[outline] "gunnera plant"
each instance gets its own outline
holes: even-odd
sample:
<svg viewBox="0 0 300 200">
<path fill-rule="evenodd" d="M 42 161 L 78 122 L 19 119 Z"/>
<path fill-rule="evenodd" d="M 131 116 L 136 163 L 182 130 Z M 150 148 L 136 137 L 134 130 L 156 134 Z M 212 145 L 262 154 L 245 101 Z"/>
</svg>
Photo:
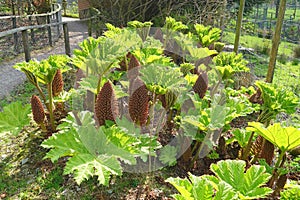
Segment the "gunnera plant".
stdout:
<svg viewBox="0 0 300 200">
<path fill-rule="evenodd" d="M 108 80 L 103 86 L 99 93 L 98 93 L 95 105 L 95 113 L 96 117 L 98 120 L 98 125 L 100 126 L 105 125 L 105 121 L 108 120 L 116 122 L 115 121 L 117 115 L 118 117 L 118 103 L 112 86 L 110 82 Z"/>
<path fill-rule="evenodd" d="M 149 113 L 149 100 L 148 91 L 146 86 L 141 80 L 137 78 L 132 84 L 133 84 L 133 88 L 137 88 L 131 91 L 133 91 L 129 98 L 129 113 L 132 120 L 136 123 L 141 126 L 146 124 L 147 122 L 148 117 Z"/>
<path fill-rule="evenodd" d="M 193 87 L 194 92 L 198 94 L 200 98 L 203 98 L 204 97 L 206 92 L 208 88 L 208 76 L 206 72 L 201 72 L 203 73 L 200 73 Z"/>
<path fill-rule="evenodd" d="M 138 75 L 139 71 L 138 73 L 139 68 L 138 67 L 140 66 L 140 62 L 137 59 L 133 54 L 129 53 L 128 57 L 130 60 L 128 64 L 128 78 L 132 80 L 133 79 L 135 79 Z"/>
<path fill-rule="evenodd" d="M 35 95 L 32 95 L 31 100 L 31 106 L 32 110 L 33 118 L 36 123 L 41 126 L 41 127 L 45 132 L 46 128 L 44 122 L 45 118 L 45 114 L 44 110 L 43 105 L 39 97 Z"/>
<path fill-rule="evenodd" d="M 52 86 L 52 90 L 53 96 L 57 96 L 63 91 L 64 83 L 62 73 L 60 69 L 58 69 L 53 79 Z"/>
</svg>

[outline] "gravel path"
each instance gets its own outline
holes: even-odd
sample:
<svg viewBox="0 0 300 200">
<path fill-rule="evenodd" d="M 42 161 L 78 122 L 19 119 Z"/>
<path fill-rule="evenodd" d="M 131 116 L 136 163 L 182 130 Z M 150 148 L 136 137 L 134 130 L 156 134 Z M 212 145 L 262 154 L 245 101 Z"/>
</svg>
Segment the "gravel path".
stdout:
<svg viewBox="0 0 300 200">
<path fill-rule="evenodd" d="M 26 79 L 25 74 L 21 72 L 14 69 L 13 66 L 17 63 L 25 61 L 24 55 L 18 55 L 15 59 L 8 61 L 0 63 L 0 99 L 1 99 L 9 95 L 12 90 L 17 86 L 23 83 Z M 73 49 L 77 48 L 79 43 L 88 37 L 87 27 L 86 23 L 74 18 L 67 18 L 63 17 L 63 21 L 67 21 L 68 25 L 70 40 L 71 52 L 73 52 Z M 30 52 L 32 59 L 40 60 L 45 59 L 49 56 L 55 54 L 65 54 L 65 50 L 64 46 L 63 35 L 54 45 L 53 47 L 47 47 L 43 49 Z"/>
</svg>

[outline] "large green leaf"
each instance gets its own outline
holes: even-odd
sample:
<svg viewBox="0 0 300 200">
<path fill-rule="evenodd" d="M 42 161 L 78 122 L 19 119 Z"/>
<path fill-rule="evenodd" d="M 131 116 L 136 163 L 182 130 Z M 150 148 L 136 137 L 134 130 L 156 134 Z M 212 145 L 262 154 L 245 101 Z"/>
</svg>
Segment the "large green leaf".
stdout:
<svg viewBox="0 0 300 200">
<path fill-rule="evenodd" d="M 242 148 L 246 146 L 247 146 L 249 139 L 251 135 L 251 132 L 249 131 L 244 130 L 246 129 L 236 129 L 232 131 L 232 133 L 234 136 L 234 138 L 233 139 L 237 141 Z"/>
<path fill-rule="evenodd" d="M 79 137 L 77 132 L 74 128 L 70 128 L 70 123 L 69 126 L 69 131 L 62 131 L 57 134 L 54 134 L 49 138 L 42 143 L 41 146 L 45 148 L 50 148 L 51 150 L 46 154 L 45 158 L 49 158 L 53 162 L 57 161 L 60 157 L 69 156 L 73 156 L 77 154 L 87 154 L 89 153 L 85 146 L 80 142 Z"/>
<path fill-rule="evenodd" d="M 15 66 L 13 67 L 17 69 L 24 72 L 29 80 L 30 81 L 35 85 L 35 84 L 29 76 L 30 75 L 35 78 L 40 82 L 44 84 L 51 83 L 55 75 L 57 70 L 60 69 L 62 73 L 63 72 L 68 71 L 70 68 L 67 64 L 70 59 L 65 55 L 52 55 L 47 58 L 47 59 L 40 61 L 42 62 L 36 61 L 34 59 L 34 61 L 19 63 Z"/>
<path fill-rule="evenodd" d="M 231 79 L 234 73 L 241 72 L 248 72 L 251 70 L 245 65 L 247 65 L 247 61 L 243 59 L 242 54 L 239 54 L 237 55 L 234 53 L 223 52 L 213 58 L 213 62 L 215 63 L 216 67 L 216 68 L 219 72 L 220 73 L 223 80 L 227 79 Z"/>
<path fill-rule="evenodd" d="M 165 164 L 169 165 L 167 166 L 172 166 L 176 164 L 177 160 L 176 158 L 177 154 L 177 148 L 173 146 L 169 145 L 167 145 L 163 147 L 160 152 L 159 159 L 159 160 Z"/>
<path fill-rule="evenodd" d="M 111 174 L 117 175 L 121 175 L 122 171 L 119 163 L 117 159 L 114 157 L 103 155 L 98 156 L 97 158 L 93 156 L 90 154 L 80 154 L 70 158 L 67 163 L 63 174 L 67 174 L 74 173 L 74 177 L 78 185 L 79 184 L 85 180 L 89 180 L 88 179 L 93 176 L 98 176 L 98 181 L 99 183 L 104 185 L 108 185 L 110 178 Z"/>
<path fill-rule="evenodd" d="M 130 164 L 135 164 L 136 161 L 132 152 L 129 151 L 125 148 L 129 146 L 125 145 L 122 144 L 122 139 L 124 142 L 124 137 L 119 137 L 109 138 L 110 140 L 109 141 L 103 131 L 105 128 L 101 128 L 97 130 L 94 126 L 89 125 L 89 126 L 80 127 L 78 131 L 79 136 L 82 142 L 85 147 L 92 155 L 96 156 L 105 154 L 114 157 L 118 158 Z M 117 143 L 118 142 L 120 144 L 114 144 L 113 142 Z M 123 133 L 119 133 L 119 135 L 123 135 Z M 132 141 L 127 143 L 132 144 Z M 112 130 L 104 130 L 106 131 L 110 131 Z M 118 140 L 116 141 L 111 141 L 113 140 Z"/>
<path fill-rule="evenodd" d="M 286 112 L 287 114 L 291 114 L 295 112 L 296 107 L 298 106 L 300 101 L 298 97 L 292 92 L 281 87 L 276 87 L 275 85 L 261 81 L 257 81 L 255 84 L 258 86 L 261 91 L 262 95 L 263 103 L 262 108 L 264 111 L 268 111 L 268 114 L 271 114 L 274 118 L 278 113 L 282 112 Z"/>
<path fill-rule="evenodd" d="M 174 18 L 170 17 L 166 17 L 166 20 L 163 30 L 168 31 L 179 31 L 188 29 L 188 27 L 180 21 L 176 21 Z"/>
<path fill-rule="evenodd" d="M 211 200 L 229 200 L 238 199 L 237 194 L 234 190 L 230 185 L 223 181 L 218 180 L 216 177 L 207 175 L 200 176 L 195 176 L 189 173 L 189 177 L 184 179 L 180 178 L 174 178 L 170 177 L 165 181 L 170 183 L 177 189 L 180 194 L 173 195 L 174 198 L 178 200 L 184 199 L 185 200 L 206 200 L 204 199 Z"/>
<path fill-rule="evenodd" d="M 280 123 L 276 123 L 267 127 L 266 129 L 263 124 L 256 122 L 249 122 L 249 126 L 247 129 L 250 131 L 254 131 L 272 143 L 276 146 L 283 152 L 289 151 L 295 148 L 300 145 L 300 129 L 299 129 L 292 127 L 281 127 Z"/>
<path fill-rule="evenodd" d="M 145 66 L 140 70 L 141 76 L 142 74 L 141 78 L 144 82 L 149 90 L 157 94 L 164 94 L 166 93 L 168 89 L 175 88 L 180 88 L 186 82 L 183 78 L 179 68 L 178 69 L 160 65 L 152 64 Z"/>
<path fill-rule="evenodd" d="M 178 200 L 181 199 L 190 200 L 194 200 L 194 197 L 193 199 L 192 194 L 193 186 L 189 180 L 185 178 L 186 179 L 176 178 L 170 177 L 165 181 L 170 183 L 179 191 L 180 195 L 174 195 L 174 198 Z"/>
<path fill-rule="evenodd" d="M 64 121 L 59 127 L 60 131 L 49 138 L 42 143 L 43 148 L 51 148 L 51 150 L 46 154 L 45 158 L 50 158 L 54 162 L 60 158 L 66 156 L 71 156 L 68 160 L 64 172 L 65 174 L 74 173 L 74 177 L 77 183 L 79 184 L 83 181 L 93 176 L 98 176 L 98 180 L 100 184 L 107 185 L 111 174 L 121 175 L 122 171 L 117 157 L 110 154 L 105 151 L 106 146 L 103 146 L 104 150 L 100 149 L 98 152 L 99 145 L 101 148 L 101 143 L 105 143 L 106 141 L 101 141 L 96 137 L 91 134 L 96 133 L 89 129 L 85 129 L 87 137 L 92 136 L 96 143 L 92 143 L 91 141 L 87 141 L 82 135 L 84 131 L 81 125 L 83 125 L 86 127 L 94 127 L 94 121 L 91 113 L 87 112 L 80 112 L 76 118 L 74 114 L 68 116 Z M 95 144 L 100 141 L 100 144 Z M 84 138 L 84 141 L 80 140 Z M 105 139 L 105 136 L 102 138 Z M 92 146 L 95 145 L 96 147 Z"/>
<path fill-rule="evenodd" d="M 191 46 L 187 47 L 188 51 L 190 54 L 189 56 L 188 54 L 186 59 L 189 61 L 193 61 L 208 57 L 212 55 L 216 55 L 218 52 L 214 50 L 211 50 L 207 48 L 204 48 L 190 47 Z"/>
<path fill-rule="evenodd" d="M 217 163 L 210 166 L 211 171 L 213 171 L 218 178 L 218 179 L 223 181 L 230 185 L 238 194 L 241 199 L 254 199 L 266 197 L 272 190 L 266 187 L 261 187 L 267 183 L 270 177 L 270 174 L 266 173 L 265 166 L 260 166 L 254 165 L 249 168 L 246 173 L 244 173 L 246 165 L 245 161 L 239 160 L 222 160 Z"/>
<path fill-rule="evenodd" d="M 198 177 L 191 174 L 190 173 L 189 177 L 193 186 L 192 193 L 194 198 L 197 199 L 209 200 L 213 198 L 212 197 L 214 193 L 213 187 L 211 183 L 209 181 L 202 177 Z"/>
<path fill-rule="evenodd" d="M 217 185 L 217 192 L 216 192 L 214 200 L 229 200 L 238 199 L 236 194 L 233 189 L 230 185 L 223 181 L 219 181 Z"/>
<path fill-rule="evenodd" d="M 124 117 L 121 119 L 117 119 L 116 122 L 117 125 L 115 125 L 105 130 L 104 129 L 104 133 L 109 140 L 116 146 L 123 149 L 136 157 L 141 157 L 144 161 L 145 159 L 144 158 L 149 156 L 149 154 L 153 155 L 154 156 L 156 155 L 154 151 L 156 149 L 162 148 L 160 144 L 157 140 L 157 136 L 151 136 L 151 137 L 147 134 L 143 134 L 141 133 L 141 129 L 134 126 L 134 125 L 135 124 L 128 120 Z"/>
<path fill-rule="evenodd" d="M 140 130 L 134 128 L 128 120 L 117 120 L 117 123 L 124 126 L 120 127 L 114 125 L 107 127 L 103 126 L 99 128 L 95 128 L 95 122 L 93 119 L 93 113 L 86 111 L 75 114 L 71 112 L 68 117 L 64 119 L 62 124 L 58 126 L 59 132 L 53 135 L 41 144 L 43 147 L 51 149 L 44 158 L 50 158 L 54 162 L 60 158 L 66 156 L 70 156 L 65 169 L 65 174 L 73 173 L 76 181 L 79 185 L 83 181 L 93 176 L 98 176 L 98 180 L 100 184 L 107 185 L 111 174 L 122 175 L 122 170 L 120 161 L 130 164 L 136 164 L 136 157 L 140 156 L 144 157 L 149 154 L 149 150 L 150 146 L 156 148 L 158 145 L 155 137 L 151 138 L 146 134 L 140 134 Z"/>
<path fill-rule="evenodd" d="M 88 56 L 88 55 L 98 47 L 99 43 L 100 40 L 104 38 L 103 37 L 99 37 L 99 39 L 95 39 L 95 38 L 90 37 L 87 39 L 83 40 L 83 42 L 79 43 L 79 45 L 80 49 L 74 49 L 74 53 L 73 51 L 74 56 L 72 59 L 72 63 L 77 67 L 82 69 L 85 70 L 85 63 Z"/>
<path fill-rule="evenodd" d="M 194 26 L 196 33 L 198 41 L 205 47 L 209 47 L 209 45 L 216 41 L 220 39 L 221 34 L 221 30 L 217 28 L 212 28 L 209 26 L 205 26 L 201 24 L 195 24 Z"/>
<path fill-rule="evenodd" d="M 23 106 L 21 102 L 13 102 L 3 108 L 3 112 L 0 112 L 0 135 L 3 133 L 8 132 L 14 135 L 16 135 L 22 130 L 25 125 L 29 125 L 30 119 L 29 115 L 30 111 L 30 105 L 25 105 Z"/>
</svg>

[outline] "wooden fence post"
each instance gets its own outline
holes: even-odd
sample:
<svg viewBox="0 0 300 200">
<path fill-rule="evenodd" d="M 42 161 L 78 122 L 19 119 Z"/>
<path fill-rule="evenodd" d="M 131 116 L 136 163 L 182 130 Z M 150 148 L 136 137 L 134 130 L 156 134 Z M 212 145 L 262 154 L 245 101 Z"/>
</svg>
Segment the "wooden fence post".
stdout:
<svg viewBox="0 0 300 200">
<path fill-rule="evenodd" d="M 47 23 L 49 26 L 47 27 L 48 31 L 48 35 L 49 45 L 52 46 L 53 46 L 52 38 L 51 27 L 50 23 L 51 25 L 51 22 L 50 15 L 47 15 Z"/>
<path fill-rule="evenodd" d="M 60 22 L 59 15 L 59 11 L 55 13 L 56 18 L 56 22 L 59 23 Z M 57 32 L 59 38 L 60 36 L 60 26 L 58 23 L 57 28 Z"/>
<path fill-rule="evenodd" d="M 33 37 L 35 37 L 34 30 L 34 29 L 30 29 L 30 35 L 32 43 L 35 43 L 35 38 Z M 30 24 L 32 24 L 32 18 L 30 15 L 29 18 Z"/>
<path fill-rule="evenodd" d="M 89 19 L 88 22 L 88 36 L 91 37 L 92 35 L 92 19 Z"/>
<path fill-rule="evenodd" d="M 30 47 L 28 41 L 28 35 L 27 30 L 22 30 L 22 37 L 23 47 L 25 55 L 25 61 L 28 62 L 31 60 L 30 49 Z"/>
<path fill-rule="evenodd" d="M 69 36 L 68 25 L 65 21 L 63 24 L 64 39 L 65 47 L 65 51 L 66 55 L 71 56 L 71 52 L 70 45 Z"/>
<path fill-rule="evenodd" d="M 13 35 L 14 41 L 14 50 L 15 52 L 19 52 L 18 49 L 18 33 L 14 33 Z M 12 19 L 12 23 L 13 29 L 17 28 L 17 24 L 16 17 L 13 17 Z"/>
</svg>

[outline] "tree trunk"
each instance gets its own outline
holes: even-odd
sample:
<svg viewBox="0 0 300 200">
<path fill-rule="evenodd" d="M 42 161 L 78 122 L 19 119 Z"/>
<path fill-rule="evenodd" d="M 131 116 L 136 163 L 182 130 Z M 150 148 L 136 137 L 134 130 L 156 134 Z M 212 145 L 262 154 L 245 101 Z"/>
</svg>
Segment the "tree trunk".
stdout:
<svg viewBox="0 0 300 200">
<path fill-rule="evenodd" d="M 272 48 L 271 50 L 269 63 L 267 76 L 265 81 L 271 83 L 273 80 L 274 72 L 276 63 L 276 59 L 278 52 L 278 48 L 280 43 L 280 39 L 282 27 L 284 19 L 285 12 L 286 6 L 286 0 L 281 0 L 280 2 L 278 16 L 276 24 L 275 30 L 272 41 Z"/>
<path fill-rule="evenodd" d="M 237 22 L 236 25 L 236 31 L 235 40 L 234 47 L 234 51 L 237 55 L 238 51 L 239 42 L 241 31 L 242 21 L 243 15 L 245 4 L 245 0 L 240 0 L 240 5 L 239 9 Z"/>
<path fill-rule="evenodd" d="M 281 0 L 275 0 L 276 11 L 275 12 L 275 18 L 277 18 L 279 13 L 280 1 Z"/>
</svg>

